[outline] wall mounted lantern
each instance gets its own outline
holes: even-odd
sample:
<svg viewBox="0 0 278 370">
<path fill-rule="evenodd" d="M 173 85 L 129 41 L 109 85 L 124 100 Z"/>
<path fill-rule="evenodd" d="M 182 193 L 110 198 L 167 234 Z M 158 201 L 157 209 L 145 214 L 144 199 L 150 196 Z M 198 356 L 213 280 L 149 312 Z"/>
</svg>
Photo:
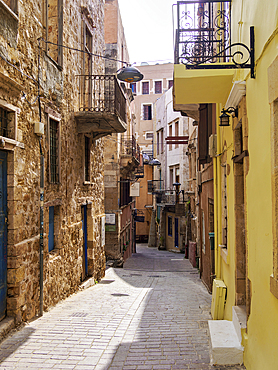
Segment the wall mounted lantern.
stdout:
<svg viewBox="0 0 278 370">
<path fill-rule="evenodd" d="M 230 114 L 234 113 L 234 116 L 237 117 L 238 117 L 238 109 L 233 107 L 230 107 L 226 109 L 223 108 L 221 112 L 220 118 L 220 122 L 219 126 L 221 127 L 225 127 L 229 126 L 229 115 Z M 230 113 L 228 114 L 226 113 Z"/>
</svg>

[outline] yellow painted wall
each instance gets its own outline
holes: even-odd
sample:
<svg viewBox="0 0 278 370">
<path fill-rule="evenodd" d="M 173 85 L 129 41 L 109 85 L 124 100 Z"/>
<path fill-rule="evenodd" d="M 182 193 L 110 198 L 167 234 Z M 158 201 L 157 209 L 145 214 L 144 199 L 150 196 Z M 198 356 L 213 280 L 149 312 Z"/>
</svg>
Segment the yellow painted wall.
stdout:
<svg viewBox="0 0 278 370">
<path fill-rule="evenodd" d="M 247 275 L 251 282 L 251 308 L 247 326 L 247 335 L 245 344 L 244 361 L 247 370 L 278 370 L 278 300 L 270 291 L 270 276 L 273 272 L 273 234 L 271 173 L 271 143 L 270 106 L 268 100 L 268 69 L 278 54 L 278 0 L 232 0 L 232 42 L 241 42 L 250 46 L 250 26 L 254 26 L 255 32 L 255 41 L 256 79 L 250 79 L 250 69 L 234 70 L 234 81 L 246 81 L 246 104 L 248 124 L 248 135 L 249 169 L 246 179 L 246 191 L 245 210 L 247 219 L 246 228 L 246 236 L 248 257 L 247 266 Z M 228 320 L 232 320 L 232 307 L 235 303 L 235 273 L 236 269 L 235 248 L 235 201 L 233 161 L 233 132 L 231 127 L 218 128 L 217 134 L 218 146 L 218 155 L 214 160 L 215 212 L 216 244 L 216 271 L 217 277 L 223 279 L 227 287 L 227 299 L 224 316 Z M 217 108 L 219 117 L 222 103 L 225 104 L 229 82 L 225 83 L 227 75 L 222 77 L 223 84 L 221 90 L 214 88 L 218 86 L 219 73 L 214 71 L 185 71 L 182 66 L 175 66 L 175 84 L 174 95 L 176 104 L 201 103 L 218 102 Z M 221 187 L 221 161 L 226 154 L 230 172 L 227 177 L 228 247 L 226 258 L 218 245 L 222 242 Z M 211 82 L 211 93 L 207 95 L 208 82 L 208 77 Z M 222 91 L 223 99 L 217 94 Z M 214 75 L 217 79 L 214 85 Z M 187 86 L 193 86 L 190 91 Z M 194 94 L 190 92 L 195 87 Z M 227 151 L 223 152 L 226 147 Z"/>
<path fill-rule="evenodd" d="M 278 300 L 270 293 L 269 282 L 273 269 L 272 201 L 271 184 L 271 144 L 270 121 L 270 107 L 268 101 L 268 84 L 267 69 L 278 54 L 278 4 L 277 0 L 269 0 L 265 2 L 258 0 L 233 0 L 232 5 L 232 19 L 233 41 L 241 41 L 249 46 L 249 29 L 251 25 L 255 26 L 255 59 L 257 60 L 256 79 L 250 79 L 249 70 L 240 71 L 235 76 L 235 81 L 246 77 L 246 97 L 248 124 L 248 145 L 250 166 L 246 181 L 247 242 L 248 254 L 248 276 L 252 284 L 251 312 L 248 322 L 248 339 L 245 346 L 244 361 L 247 370 L 278 370 L 278 364 Z M 228 266 L 221 257 L 221 276 L 228 287 L 228 297 L 225 312 L 225 319 L 231 319 L 232 309 L 234 303 L 235 283 L 234 226 L 234 217 L 233 212 L 234 198 L 232 162 L 228 183 L 229 243 L 230 262 Z M 224 137 L 228 143 L 231 139 L 231 128 L 225 128 Z M 229 153 L 227 160 L 232 157 Z"/>
</svg>

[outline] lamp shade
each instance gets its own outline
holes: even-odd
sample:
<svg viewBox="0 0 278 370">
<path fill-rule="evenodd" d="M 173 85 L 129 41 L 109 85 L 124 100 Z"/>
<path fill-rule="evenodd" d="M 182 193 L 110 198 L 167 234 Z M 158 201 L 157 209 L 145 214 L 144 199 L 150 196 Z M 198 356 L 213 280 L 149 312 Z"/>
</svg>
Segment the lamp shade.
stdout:
<svg viewBox="0 0 278 370">
<path fill-rule="evenodd" d="M 149 165 L 156 166 L 160 166 L 161 164 L 161 163 L 158 159 L 154 158 L 153 158 L 149 161 Z"/>
<path fill-rule="evenodd" d="M 130 66 L 126 67 L 123 67 L 119 72 L 117 75 L 117 78 L 122 81 L 130 83 L 137 82 L 143 79 L 144 76 L 143 75 L 137 68 Z"/>
</svg>

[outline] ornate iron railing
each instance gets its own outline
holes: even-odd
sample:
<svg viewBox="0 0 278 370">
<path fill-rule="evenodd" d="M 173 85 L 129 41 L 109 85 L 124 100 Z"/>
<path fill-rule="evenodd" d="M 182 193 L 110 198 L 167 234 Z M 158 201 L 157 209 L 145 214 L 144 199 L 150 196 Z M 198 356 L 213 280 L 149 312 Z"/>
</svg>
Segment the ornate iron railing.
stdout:
<svg viewBox="0 0 278 370">
<path fill-rule="evenodd" d="M 175 45 L 175 64 L 184 63 L 187 69 L 213 69 L 236 68 L 250 68 L 252 78 L 254 78 L 254 27 L 250 27 L 250 48 L 242 43 L 237 43 L 231 44 L 231 0 L 222 1 L 218 0 L 186 0 L 177 2 L 177 25 Z"/>
<path fill-rule="evenodd" d="M 137 145 L 136 140 L 134 136 L 122 136 L 121 145 L 121 154 L 131 156 L 135 158 L 139 161 L 140 161 L 140 148 L 138 144 Z"/>
<path fill-rule="evenodd" d="M 178 27 L 176 31 L 176 40 L 175 63 L 194 64 L 206 63 L 208 60 L 211 62 L 227 61 L 228 57 L 226 50 L 230 43 L 230 1 L 192 0 L 187 0 L 183 1 L 178 1 L 177 5 Z"/>
<path fill-rule="evenodd" d="M 79 111 L 86 111 L 91 112 L 116 114 L 118 116 L 126 123 L 126 99 L 122 90 L 117 80 L 115 75 L 78 75 L 79 81 Z"/>
<path fill-rule="evenodd" d="M 174 190 L 160 190 L 155 192 L 156 196 L 156 200 L 157 204 L 174 205 L 176 204 L 176 194 Z"/>
</svg>

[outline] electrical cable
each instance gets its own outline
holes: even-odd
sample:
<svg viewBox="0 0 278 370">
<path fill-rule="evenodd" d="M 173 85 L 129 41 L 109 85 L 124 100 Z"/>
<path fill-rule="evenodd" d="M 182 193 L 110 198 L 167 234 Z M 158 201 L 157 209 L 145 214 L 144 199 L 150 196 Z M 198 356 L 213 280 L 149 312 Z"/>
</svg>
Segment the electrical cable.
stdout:
<svg viewBox="0 0 278 370">
<path fill-rule="evenodd" d="M 24 73 L 13 64 L 11 63 L 4 57 L 0 54 L 0 56 L 3 60 L 7 61 L 5 62 L 7 63 L 18 71 L 24 76 L 30 79 L 37 84 L 38 82 L 32 77 L 31 77 Z"/>
<path fill-rule="evenodd" d="M 131 64 L 128 62 L 113 58 L 110 57 L 97 54 L 76 48 L 71 47 L 61 44 L 55 43 L 48 41 L 41 37 L 37 40 L 40 41 L 42 41 L 46 43 L 47 44 L 49 44 L 64 48 L 66 49 L 75 51 L 87 54 L 93 56 L 109 60 L 115 61 L 126 64 L 127 66 Z"/>
</svg>

